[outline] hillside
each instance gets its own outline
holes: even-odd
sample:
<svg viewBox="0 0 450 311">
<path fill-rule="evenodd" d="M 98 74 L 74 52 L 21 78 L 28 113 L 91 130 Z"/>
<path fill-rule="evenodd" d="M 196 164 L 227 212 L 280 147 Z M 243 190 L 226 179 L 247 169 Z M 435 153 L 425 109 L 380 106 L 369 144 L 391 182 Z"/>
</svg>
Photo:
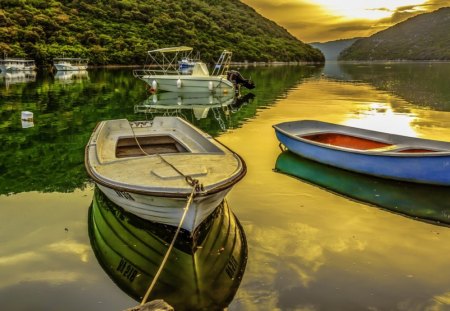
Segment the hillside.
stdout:
<svg viewBox="0 0 450 311">
<path fill-rule="evenodd" d="M 324 55 L 326 60 L 337 60 L 340 53 L 345 49 L 352 45 L 356 40 L 361 39 L 359 38 L 353 38 L 351 39 L 344 39 L 332 41 L 324 42 L 316 42 L 308 43 L 312 46 L 320 50 Z"/>
<path fill-rule="evenodd" d="M 341 53 L 340 60 L 450 60 L 450 8 L 442 8 L 436 11 L 419 15 L 409 19 L 385 30 L 377 33 L 367 38 L 359 40 Z"/>
<path fill-rule="evenodd" d="M 144 62 L 148 50 L 164 47 L 183 45 L 191 46 L 200 53 L 204 61 L 215 61 L 223 49 L 233 50 L 233 61 L 324 61 L 321 52 L 298 40 L 281 27 L 260 15 L 253 9 L 237 0 L 192 0 L 188 1 L 168 0 L 161 1 L 143 0 L 30 0 L 0 0 L 0 54 L 6 54 L 10 57 L 26 57 L 35 59 L 38 65 L 49 64 L 54 57 L 88 57 L 91 64 L 140 64 Z"/>
</svg>

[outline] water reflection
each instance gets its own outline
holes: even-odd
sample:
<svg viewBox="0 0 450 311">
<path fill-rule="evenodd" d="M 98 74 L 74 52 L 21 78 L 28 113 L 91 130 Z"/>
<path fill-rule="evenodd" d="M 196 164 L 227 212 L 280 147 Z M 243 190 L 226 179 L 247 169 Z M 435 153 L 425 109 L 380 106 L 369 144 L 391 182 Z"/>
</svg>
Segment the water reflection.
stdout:
<svg viewBox="0 0 450 311">
<path fill-rule="evenodd" d="M 231 114 L 235 113 L 244 105 L 250 102 L 256 96 L 252 93 L 248 93 L 244 95 L 235 95 L 234 93 L 219 95 L 190 93 L 182 94 L 171 92 L 166 92 L 158 94 L 154 94 L 140 104 L 134 106 L 135 113 L 141 114 L 145 114 L 147 119 L 151 119 L 157 116 L 178 116 L 190 121 L 195 125 L 199 120 L 208 118 L 216 121 L 222 131 L 224 131 L 231 127 L 230 122 Z"/>
<path fill-rule="evenodd" d="M 124 118 L 134 120 L 150 119 L 157 115 L 169 114 L 167 107 L 150 113 L 142 112 L 135 113 L 135 105 L 144 101 L 148 96 L 147 90 L 136 80 L 129 69 L 93 69 L 88 71 L 88 76 L 75 81 L 80 83 L 66 83 L 45 72 L 40 72 L 33 84 L 18 83 L 8 89 L 0 88 L 0 113 L 4 122 L 0 128 L 0 143 L 3 148 L 0 154 L 0 195 L 31 191 L 54 192 L 71 192 L 78 188 L 83 188 L 88 180 L 84 168 L 84 147 L 99 120 Z M 279 67 L 247 68 L 244 75 L 250 76 L 259 85 L 254 94 L 250 93 L 236 98 L 228 105 L 222 108 L 209 109 L 206 117 L 204 112 L 194 112 L 192 106 L 187 110 L 183 106 L 171 112 L 179 115 L 215 138 L 227 129 L 235 129 L 256 116 L 258 110 L 273 104 L 278 97 L 283 97 L 285 93 L 318 70 L 313 68 L 297 66 Z M 35 117 L 33 126 L 24 130 L 19 116 L 22 110 L 32 111 Z"/>
<path fill-rule="evenodd" d="M 418 136 L 414 129 L 413 124 L 418 118 L 414 112 L 410 111 L 394 111 L 392 104 L 396 100 L 392 100 L 388 102 L 373 102 L 365 103 L 365 107 L 361 107 L 357 115 L 350 119 L 346 120 L 343 124 L 354 127 L 368 129 L 383 132 L 395 132 L 396 134 L 414 137 Z"/>
<path fill-rule="evenodd" d="M 443 224 L 450 225 L 450 192 L 448 187 L 415 184 L 378 178 L 361 174 L 351 172 L 326 165 L 300 157 L 286 150 L 278 156 L 275 166 L 275 169 L 280 172 L 295 177 L 351 199 L 353 199 L 378 206 L 394 212 L 409 216 L 417 219 L 428 220 Z"/>
<path fill-rule="evenodd" d="M 71 71 L 64 71 L 58 70 L 55 74 L 54 76 L 55 80 L 60 82 L 61 83 L 74 83 L 89 79 L 89 75 L 87 70 Z"/>
<path fill-rule="evenodd" d="M 142 103 L 142 106 L 147 107 L 161 108 L 163 109 L 167 108 L 168 109 L 179 106 L 206 106 L 204 105 L 213 106 L 222 106 L 229 105 L 233 101 L 234 97 L 234 93 L 228 94 L 204 94 L 190 93 L 182 94 L 171 92 L 163 92 L 165 93 L 154 94 Z"/>
<path fill-rule="evenodd" d="M 16 72 L 0 72 L 0 84 L 4 84 L 6 88 L 7 89 L 8 89 L 10 85 L 23 83 L 34 82 L 36 79 L 36 72 L 34 71 L 18 71 Z"/>
<path fill-rule="evenodd" d="M 411 103 L 423 107 L 428 107 L 438 111 L 450 111 L 450 89 L 448 86 L 448 77 L 450 74 L 450 63 L 425 62 L 423 63 L 379 63 L 359 64 L 339 63 L 336 78 L 341 77 L 348 80 L 354 80 L 369 83 L 380 90 L 396 94 Z"/>
<path fill-rule="evenodd" d="M 163 299 L 173 306 L 176 310 L 222 310 L 230 304 L 240 284 L 247 261 L 247 245 L 243 228 L 226 203 L 224 201 L 199 228 L 194 239 L 182 231 L 156 284 L 148 300 Z M 100 264 L 113 281 L 125 292 L 139 302 L 145 294 L 162 261 L 174 234 L 175 228 L 146 221 L 124 212 L 96 188 L 89 212 L 89 234 L 92 247 Z"/>
</svg>

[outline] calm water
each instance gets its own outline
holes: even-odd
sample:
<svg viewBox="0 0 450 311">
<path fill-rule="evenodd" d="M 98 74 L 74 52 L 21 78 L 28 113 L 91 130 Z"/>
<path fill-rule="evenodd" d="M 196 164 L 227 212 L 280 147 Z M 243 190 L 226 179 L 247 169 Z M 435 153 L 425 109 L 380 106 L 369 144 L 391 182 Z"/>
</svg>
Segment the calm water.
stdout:
<svg viewBox="0 0 450 311">
<path fill-rule="evenodd" d="M 137 305 L 148 284 L 137 284 L 138 273 L 152 275 L 170 238 L 171 231 L 128 219 L 98 195 L 84 170 L 84 147 L 98 120 L 121 118 L 133 120 L 151 119 L 157 115 L 179 115 L 211 134 L 242 156 L 248 165 L 248 175 L 227 195 L 227 202 L 205 227 L 199 242 L 206 251 L 189 254 L 192 246 L 181 241 L 156 293 L 158 298 L 163 298 L 178 306 L 188 302 L 200 306 L 211 304 L 238 310 L 450 310 L 450 227 L 450 197 L 449 188 L 420 186 L 374 179 L 329 168 L 281 152 L 271 125 L 284 121 L 300 119 L 314 119 L 407 135 L 450 141 L 450 63 L 382 64 L 345 64 L 330 63 L 324 67 L 300 66 L 241 68 L 242 73 L 256 82 L 257 88 L 237 99 L 226 97 L 196 97 L 148 94 L 143 83 L 132 76 L 130 69 L 91 70 L 79 76 L 57 76 L 39 73 L 35 76 L 1 77 L 0 84 L 0 310 L 121 310 Z M 21 111 L 34 112 L 34 122 L 21 122 Z M 230 244 L 230 236 L 241 242 Z M 225 255 L 234 260 L 222 260 Z"/>
</svg>

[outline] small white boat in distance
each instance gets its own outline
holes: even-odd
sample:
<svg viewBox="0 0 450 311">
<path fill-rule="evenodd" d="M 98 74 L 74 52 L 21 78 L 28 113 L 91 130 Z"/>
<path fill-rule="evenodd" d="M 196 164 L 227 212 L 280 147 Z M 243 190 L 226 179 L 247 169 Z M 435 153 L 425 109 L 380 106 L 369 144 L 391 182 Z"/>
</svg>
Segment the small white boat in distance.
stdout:
<svg viewBox="0 0 450 311">
<path fill-rule="evenodd" d="M 103 121 L 97 125 L 86 147 L 85 158 L 85 165 L 89 175 L 108 198 L 128 212 L 148 220 L 178 227 L 193 187 L 189 183 L 190 179 L 197 179 L 201 185 L 201 190 L 196 193 L 186 215 L 182 227 L 192 233 L 220 204 L 231 189 L 246 173 L 246 163 L 236 154 L 210 136 L 178 117 L 155 117 L 153 121 L 140 121 L 130 122 L 124 119 Z"/>
<path fill-rule="evenodd" d="M 206 64 L 200 61 L 195 61 L 192 67 L 192 71 L 183 71 L 179 63 L 180 59 L 187 59 L 192 52 L 192 47 L 181 46 L 179 47 L 173 47 L 154 50 L 148 52 L 151 62 L 142 69 L 134 70 L 133 72 L 134 76 L 144 81 L 149 85 L 150 91 L 155 92 L 159 90 L 173 92 L 187 92 L 224 94 L 236 91 L 236 81 L 227 78 L 229 67 L 231 62 L 232 52 L 224 50 L 220 56 L 211 74 L 210 74 Z"/>
<path fill-rule="evenodd" d="M 78 58 L 54 58 L 53 61 L 54 67 L 59 71 L 75 71 L 86 70 L 88 67 L 88 59 Z"/>
<path fill-rule="evenodd" d="M 0 69 L 2 73 L 10 72 L 23 71 L 32 71 L 36 69 L 36 66 L 34 60 L 30 60 L 17 58 L 3 58 L 5 59 L 0 59 Z"/>
</svg>

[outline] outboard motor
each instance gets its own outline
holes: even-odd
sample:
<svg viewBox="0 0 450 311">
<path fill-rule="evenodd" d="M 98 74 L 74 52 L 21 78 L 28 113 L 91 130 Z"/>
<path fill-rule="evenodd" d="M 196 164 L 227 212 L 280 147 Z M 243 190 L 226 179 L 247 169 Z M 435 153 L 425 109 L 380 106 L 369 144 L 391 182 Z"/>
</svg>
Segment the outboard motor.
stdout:
<svg viewBox="0 0 450 311">
<path fill-rule="evenodd" d="M 237 91 L 239 90 L 240 86 L 243 86 L 247 88 L 247 89 L 251 89 L 255 88 L 255 84 L 254 83 L 251 79 L 246 79 L 241 75 L 239 71 L 234 70 L 230 70 L 227 74 L 227 79 L 232 82 L 235 86 Z"/>
</svg>

